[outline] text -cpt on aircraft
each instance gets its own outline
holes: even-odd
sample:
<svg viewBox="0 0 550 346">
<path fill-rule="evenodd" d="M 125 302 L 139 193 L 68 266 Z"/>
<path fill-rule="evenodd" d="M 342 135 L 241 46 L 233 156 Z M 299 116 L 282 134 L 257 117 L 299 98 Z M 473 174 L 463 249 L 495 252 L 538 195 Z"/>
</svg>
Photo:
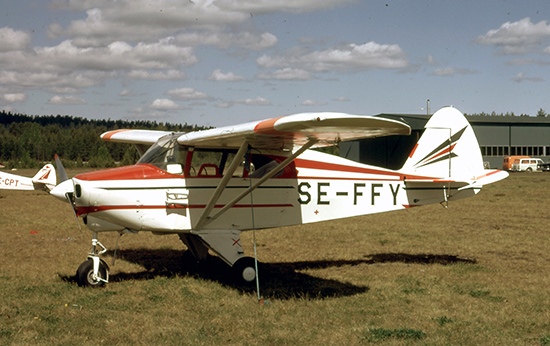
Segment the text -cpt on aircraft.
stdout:
<svg viewBox="0 0 550 346">
<path fill-rule="evenodd" d="M 56 185 L 56 175 L 54 167 L 50 164 L 47 164 L 32 178 L 25 177 L 0 171 L 0 189 L 19 190 L 42 190 L 51 191 Z"/>
<path fill-rule="evenodd" d="M 234 126 L 187 133 L 140 130 L 120 130 L 103 133 L 102 138 L 108 141 L 134 144 L 142 156 L 136 165 L 80 174 L 69 180 L 57 159 L 61 183 L 51 190 L 51 195 L 70 202 L 75 212 L 93 233 L 92 251 L 78 269 L 77 278 L 80 285 L 101 286 L 108 281 L 108 266 L 99 256 L 107 250 L 97 239 L 99 232 L 135 233 L 148 230 L 156 234 L 177 234 L 198 260 L 205 259 L 210 249 L 232 267 L 241 281 L 250 282 L 256 278 L 256 268 L 253 259 L 244 255 L 240 240 L 240 231 L 302 224 L 395 210 L 435 203 L 443 203 L 477 194 L 482 186 L 505 178 L 508 174 L 502 170 L 485 170 L 475 134 L 465 117 L 455 108 L 447 107 L 435 113 L 427 123 L 423 134 L 401 169 L 391 170 L 358 163 L 347 159 L 307 149 L 337 144 L 342 141 L 383 136 L 410 134 L 410 127 L 402 122 L 378 117 L 331 113 L 306 113 Z"/>
</svg>

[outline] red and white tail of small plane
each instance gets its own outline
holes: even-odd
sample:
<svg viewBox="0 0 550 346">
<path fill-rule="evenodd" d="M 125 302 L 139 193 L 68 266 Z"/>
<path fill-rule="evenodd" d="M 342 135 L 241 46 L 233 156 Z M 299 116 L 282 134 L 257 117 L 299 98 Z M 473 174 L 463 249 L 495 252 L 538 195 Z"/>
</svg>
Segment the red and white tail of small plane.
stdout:
<svg viewBox="0 0 550 346">
<path fill-rule="evenodd" d="M 483 185 L 498 181 L 508 176 L 507 172 L 495 169 L 485 169 L 478 142 L 472 127 L 460 111 L 452 107 L 444 107 L 435 113 L 425 125 L 425 131 L 414 148 L 400 171 L 404 176 L 407 187 L 413 196 L 411 205 L 422 205 L 434 202 L 431 198 L 420 198 L 421 194 L 429 195 L 427 184 L 433 189 L 434 183 L 448 192 L 443 196 L 445 200 L 464 198 L 479 191 Z"/>
<path fill-rule="evenodd" d="M 46 164 L 42 169 L 37 172 L 33 178 L 26 177 L 4 172 L 0 172 L 0 189 L 19 190 L 38 190 L 51 191 L 56 185 L 57 181 L 55 167 L 51 164 Z"/>
</svg>

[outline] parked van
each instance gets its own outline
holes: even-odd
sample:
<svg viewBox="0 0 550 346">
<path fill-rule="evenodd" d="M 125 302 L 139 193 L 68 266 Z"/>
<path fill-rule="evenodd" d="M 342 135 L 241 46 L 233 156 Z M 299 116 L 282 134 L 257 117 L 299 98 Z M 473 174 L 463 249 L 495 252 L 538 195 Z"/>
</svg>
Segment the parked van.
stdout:
<svg viewBox="0 0 550 346">
<path fill-rule="evenodd" d="M 523 171 L 527 172 L 540 171 L 540 166 L 544 163 L 541 159 L 535 158 L 525 158 L 523 159 L 515 159 L 513 164 L 512 165 L 512 171 L 521 172 Z"/>
<path fill-rule="evenodd" d="M 503 161 L 503 170 L 508 171 L 512 170 L 512 165 L 516 159 L 531 158 L 528 156 L 507 156 L 509 157 L 505 157 Z"/>
</svg>

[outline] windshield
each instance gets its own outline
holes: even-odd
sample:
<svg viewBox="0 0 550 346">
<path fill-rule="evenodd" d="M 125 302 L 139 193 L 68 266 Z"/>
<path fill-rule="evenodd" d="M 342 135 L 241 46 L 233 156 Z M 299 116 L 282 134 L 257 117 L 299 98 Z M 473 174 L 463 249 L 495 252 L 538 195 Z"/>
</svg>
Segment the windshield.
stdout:
<svg viewBox="0 0 550 346">
<path fill-rule="evenodd" d="M 137 163 L 144 163 L 153 165 L 163 170 L 167 170 L 172 165 L 177 164 L 181 165 L 185 160 L 184 155 L 187 151 L 180 151 L 178 146 L 177 139 L 181 134 L 172 134 L 163 137 L 157 141 L 154 145 L 150 147 L 144 155 L 140 159 Z"/>
</svg>

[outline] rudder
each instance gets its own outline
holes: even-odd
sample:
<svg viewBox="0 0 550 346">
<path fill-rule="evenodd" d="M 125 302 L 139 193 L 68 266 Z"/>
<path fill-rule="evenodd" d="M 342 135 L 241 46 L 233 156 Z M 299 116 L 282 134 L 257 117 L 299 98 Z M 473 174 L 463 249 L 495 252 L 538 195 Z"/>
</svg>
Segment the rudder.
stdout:
<svg viewBox="0 0 550 346">
<path fill-rule="evenodd" d="M 435 112 L 425 126 L 425 130 L 418 142 L 410 154 L 402 169 L 404 173 L 419 176 L 432 177 L 441 179 L 448 178 L 458 181 L 469 181 L 484 173 L 483 161 L 476 136 L 471 126 L 462 113 L 453 107 L 445 107 Z"/>
</svg>

